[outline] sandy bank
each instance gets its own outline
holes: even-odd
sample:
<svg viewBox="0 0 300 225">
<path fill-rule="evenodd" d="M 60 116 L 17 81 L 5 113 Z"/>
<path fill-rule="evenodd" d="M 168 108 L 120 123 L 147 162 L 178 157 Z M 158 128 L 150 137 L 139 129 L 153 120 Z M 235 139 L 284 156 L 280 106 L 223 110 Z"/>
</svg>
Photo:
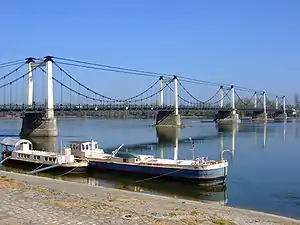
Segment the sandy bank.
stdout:
<svg viewBox="0 0 300 225">
<path fill-rule="evenodd" d="M 300 224 L 299 220 L 248 210 L 186 200 L 145 194 L 82 184 L 46 178 L 42 177 L 32 176 L 0 171 L 0 200 L 2 203 L 0 207 L 0 224 L 91 224 L 180 224 L 236 224 L 240 225 L 247 224 Z M 17 212 L 17 214 L 10 214 L 11 210 Z"/>
</svg>

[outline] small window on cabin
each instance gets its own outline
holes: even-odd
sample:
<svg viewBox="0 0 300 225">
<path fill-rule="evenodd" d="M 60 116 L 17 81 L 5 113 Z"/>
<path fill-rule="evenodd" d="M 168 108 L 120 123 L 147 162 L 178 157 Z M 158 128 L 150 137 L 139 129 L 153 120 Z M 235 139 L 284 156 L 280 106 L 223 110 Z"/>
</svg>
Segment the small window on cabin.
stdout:
<svg viewBox="0 0 300 225">
<path fill-rule="evenodd" d="M 83 144 L 82 146 L 82 150 L 85 150 L 85 146 Z"/>
<path fill-rule="evenodd" d="M 89 150 L 89 145 L 87 143 L 86 148 L 86 150 Z"/>
<path fill-rule="evenodd" d="M 18 157 L 20 157 L 20 154 L 18 152 Z"/>
<path fill-rule="evenodd" d="M 45 157 L 45 161 L 48 161 L 48 157 Z"/>
<path fill-rule="evenodd" d="M 98 147 L 98 144 L 95 144 L 95 149 L 99 148 Z"/>
<path fill-rule="evenodd" d="M 39 160 L 40 158 L 40 156 L 35 157 Z"/>
<path fill-rule="evenodd" d="M 127 161 L 127 159 L 125 158 L 123 158 L 123 162 L 126 163 Z"/>
</svg>

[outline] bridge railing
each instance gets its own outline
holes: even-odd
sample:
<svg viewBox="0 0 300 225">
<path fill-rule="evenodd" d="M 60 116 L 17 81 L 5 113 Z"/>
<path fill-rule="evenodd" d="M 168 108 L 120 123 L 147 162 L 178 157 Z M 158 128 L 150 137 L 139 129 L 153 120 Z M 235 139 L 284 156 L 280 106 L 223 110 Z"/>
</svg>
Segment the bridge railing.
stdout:
<svg viewBox="0 0 300 225">
<path fill-rule="evenodd" d="M 157 104 L 142 104 L 144 105 L 136 104 L 92 104 L 94 105 L 88 104 L 57 104 L 53 106 L 55 111 L 83 111 L 118 110 L 173 110 L 175 106 L 171 105 L 166 105 L 162 106 Z M 45 111 L 46 107 L 45 104 L 33 105 L 29 106 L 24 104 L 20 105 L 16 104 L 5 104 L 0 106 L 0 111 L 5 112 L 13 111 L 24 112 L 36 112 Z M 199 104 L 199 105 L 188 106 L 186 105 L 179 105 L 179 110 L 205 110 L 209 111 L 226 110 L 231 110 L 230 107 L 220 107 L 216 106 L 204 105 Z M 261 108 L 246 107 L 244 108 L 237 108 L 238 111 L 259 111 L 264 110 Z M 277 111 L 284 110 L 281 108 L 277 109 L 273 108 L 268 108 L 267 111 Z M 291 110 L 293 107 L 287 107 L 287 110 Z"/>
</svg>

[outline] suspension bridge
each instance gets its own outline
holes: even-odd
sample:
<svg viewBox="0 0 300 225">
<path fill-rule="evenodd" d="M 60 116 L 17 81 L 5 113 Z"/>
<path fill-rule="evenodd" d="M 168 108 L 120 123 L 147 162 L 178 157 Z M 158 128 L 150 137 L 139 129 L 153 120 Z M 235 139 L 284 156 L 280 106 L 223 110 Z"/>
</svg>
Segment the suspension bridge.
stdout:
<svg viewBox="0 0 300 225">
<path fill-rule="evenodd" d="M 180 114 L 189 111 L 213 112 L 215 116 L 215 121 L 219 123 L 240 123 L 239 113 L 251 113 L 254 120 L 267 120 L 271 118 L 283 120 L 287 119 L 287 113 L 292 112 L 291 104 L 287 104 L 286 96 L 276 96 L 270 100 L 266 92 L 227 84 L 219 84 L 176 75 L 137 70 L 82 61 L 52 56 L 47 56 L 43 58 L 30 58 L 0 63 L 0 70 L 3 75 L 0 78 L 0 114 L 4 115 L 11 114 L 17 114 L 22 116 L 23 121 L 21 133 L 26 136 L 56 136 L 57 132 L 55 115 L 73 112 L 95 112 L 99 114 L 125 112 L 150 112 L 156 115 L 156 126 L 181 126 Z M 99 72 L 120 73 L 127 75 L 142 76 L 153 79 L 151 85 L 135 94 L 126 98 L 119 98 L 106 95 L 95 89 L 87 86 L 82 80 L 88 79 L 81 75 L 81 80 L 70 72 L 70 68 L 90 70 Z M 197 85 L 198 94 L 202 95 L 203 86 L 210 86 L 213 90 L 211 95 L 204 100 L 196 96 L 189 88 L 190 84 Z M 37 92 L 40 85 L 42 92 Z"/>
</svg>

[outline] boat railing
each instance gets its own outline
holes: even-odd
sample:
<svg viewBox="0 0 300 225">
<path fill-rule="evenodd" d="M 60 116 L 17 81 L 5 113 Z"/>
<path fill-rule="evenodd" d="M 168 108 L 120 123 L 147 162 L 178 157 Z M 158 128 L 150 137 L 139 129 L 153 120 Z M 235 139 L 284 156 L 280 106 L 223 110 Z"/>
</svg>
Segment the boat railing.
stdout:
<svg viewBox="0 0 300 225">
<path fill-rule="evenodd" d="M 223 158 L 224 155 L 224 152 L 231 152 L 231 150 L 225 149 L 223 151 L 222 149 L 220 156 L 221 160 L 224 160 L 224 156 Z"/>
</svg>

